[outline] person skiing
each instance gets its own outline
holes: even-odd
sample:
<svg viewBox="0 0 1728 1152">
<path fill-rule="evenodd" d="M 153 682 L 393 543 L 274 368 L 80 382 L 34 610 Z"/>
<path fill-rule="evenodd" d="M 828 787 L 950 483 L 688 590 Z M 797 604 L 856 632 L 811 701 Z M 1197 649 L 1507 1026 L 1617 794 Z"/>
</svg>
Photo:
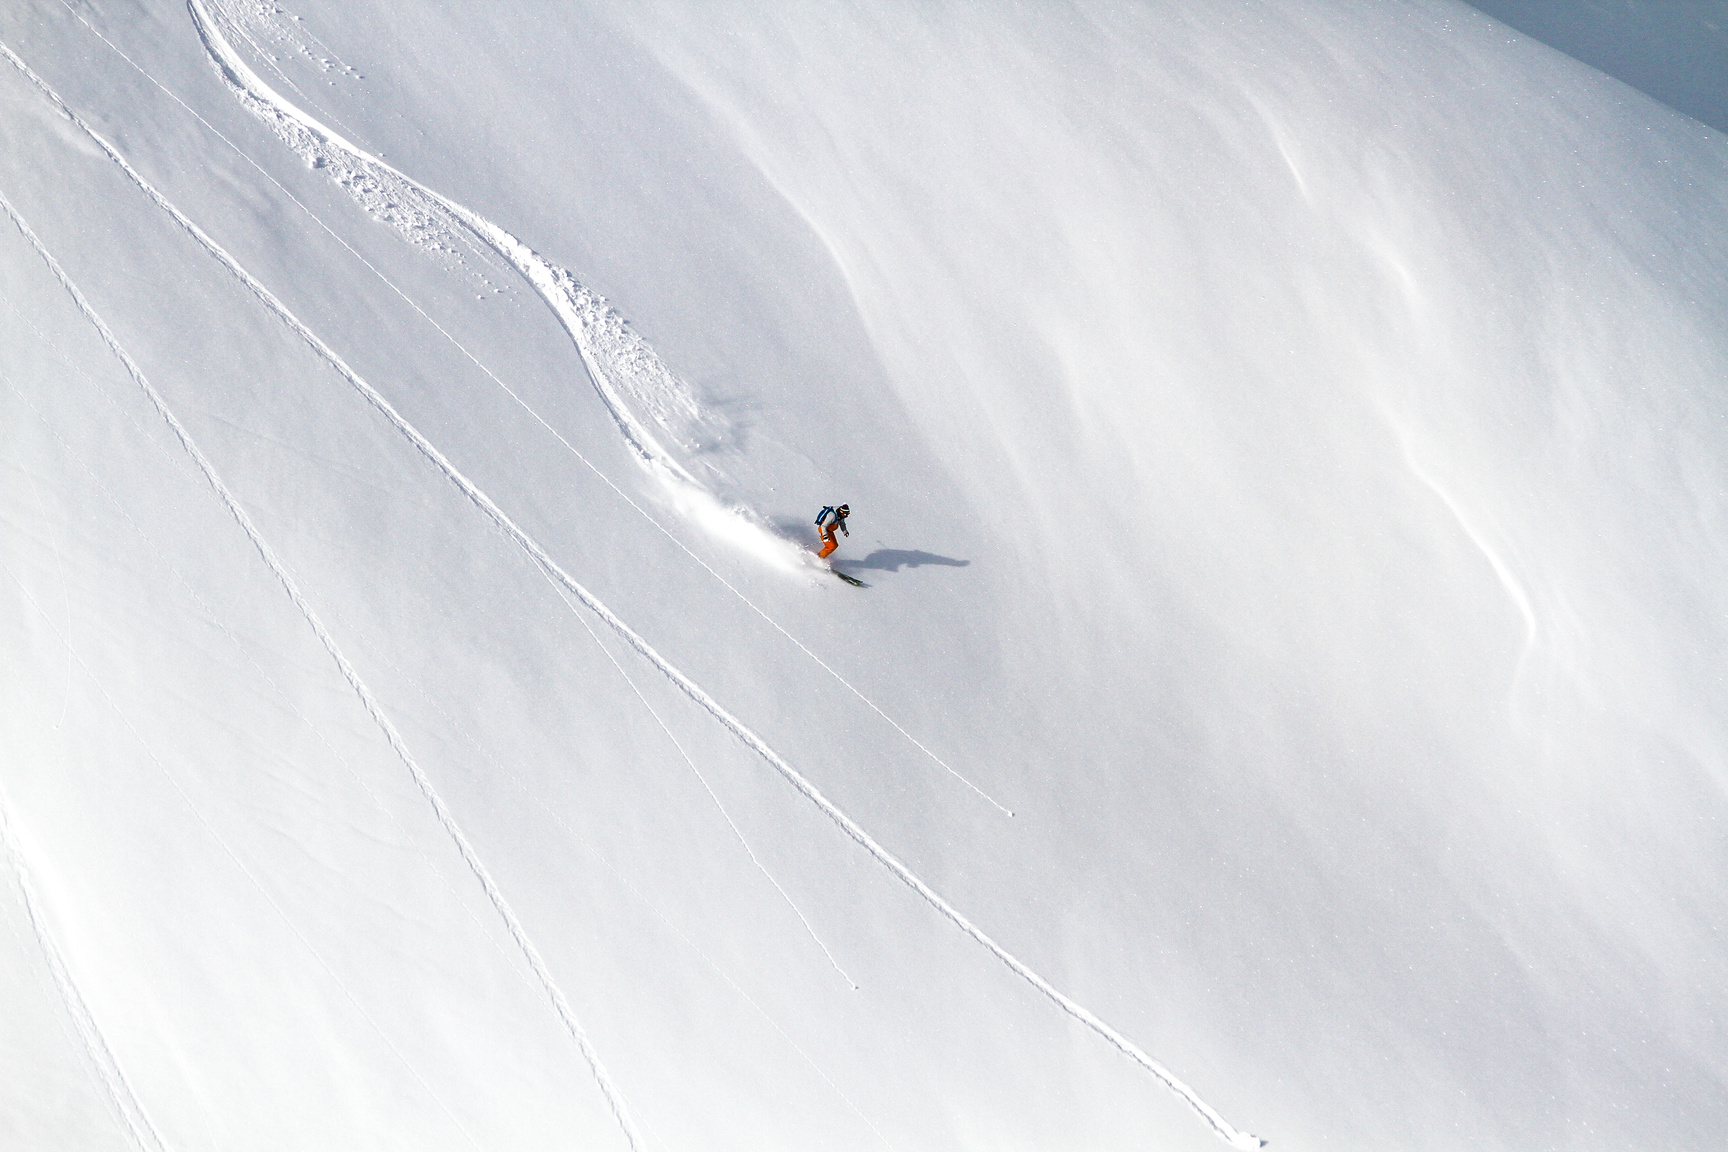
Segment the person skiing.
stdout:
<svg viewBox="0 0 1728 1152">
<path fill-rule="evenodd" d="M 838 548 L 838 541 L 835 535 L 835 529 L 850 537 L 845 522 L 850 513 L 848 505 L 842 504 L 837 507 L 825 506 L 820 512 L 815 522 L 819 530 L 819 535 L 824 544 L 818 554 L 819 558 L 826 558 Z"/>
</svg>

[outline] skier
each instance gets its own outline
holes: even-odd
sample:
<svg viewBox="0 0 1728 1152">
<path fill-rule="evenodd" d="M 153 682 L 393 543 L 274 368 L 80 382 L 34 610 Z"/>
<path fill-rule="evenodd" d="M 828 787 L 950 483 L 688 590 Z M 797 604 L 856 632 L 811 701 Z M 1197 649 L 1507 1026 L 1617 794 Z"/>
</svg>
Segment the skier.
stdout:
<svg viewBox="0 0 1728 1152">
<path fill-rule="evenodd" d="M 842 504 L 837 507 L 825 506 L 820 512 L 815 522 L 819 529 L 819 535 L 824 544 L 818 554 L 819 558 L 826 558 L 838 548 L 838 541 L 834 534 L 836 529 L 850 537 L 845 522 L 850 513 L 848 505 Z"/>
</svg>

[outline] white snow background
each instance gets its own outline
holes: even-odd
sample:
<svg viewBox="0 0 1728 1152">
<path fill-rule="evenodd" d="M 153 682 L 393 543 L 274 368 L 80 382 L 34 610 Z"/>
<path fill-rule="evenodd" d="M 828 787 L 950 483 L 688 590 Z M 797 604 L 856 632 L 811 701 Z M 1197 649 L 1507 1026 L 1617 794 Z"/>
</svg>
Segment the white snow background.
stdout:
<svg viewBox="0 0 1728 1152">
<path fill-rule="evenodd" d="M 8 1149 L 1205 1149 L 1262 1138 L 1281 1149 L 1692 1149 L 1719 1143 L 1728 1109 L 1728 682 L 1728 137 L 1450 0 L 1076 4 L 421 4 L 11 0 L 0 23 L 0 597 L 0 1145 Z M 806 557 L 818 507 L 853 506 L 835 580 Z"/>
</svg>

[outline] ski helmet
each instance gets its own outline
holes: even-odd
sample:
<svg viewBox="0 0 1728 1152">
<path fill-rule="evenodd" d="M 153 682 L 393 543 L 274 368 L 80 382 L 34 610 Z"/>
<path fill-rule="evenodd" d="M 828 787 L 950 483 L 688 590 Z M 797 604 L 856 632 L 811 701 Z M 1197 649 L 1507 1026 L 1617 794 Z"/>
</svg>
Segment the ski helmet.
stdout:
<svg viewBox="0 0 1728 1152">
<path fill-rule="evenodd" d="M 849 505 L 843 504 L 837 507 L 837 513 L 842 516 L 849 515 Z"/>
</svg>

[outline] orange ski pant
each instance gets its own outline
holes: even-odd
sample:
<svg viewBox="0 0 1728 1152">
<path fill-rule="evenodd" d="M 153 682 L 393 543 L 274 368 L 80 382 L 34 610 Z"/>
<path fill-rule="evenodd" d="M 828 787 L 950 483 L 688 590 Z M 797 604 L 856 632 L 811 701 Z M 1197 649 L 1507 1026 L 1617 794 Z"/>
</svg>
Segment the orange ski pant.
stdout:
<svg viewBox="0 0 1728 1152">
<path fill-rule="evenodd" d="M 825 525 L 820 529 L 820 535 L 825 544 L 818 554 L 819 558 L 825 558 L 837 549 L 838 541 L 831 526 Z"/>
</svg>

